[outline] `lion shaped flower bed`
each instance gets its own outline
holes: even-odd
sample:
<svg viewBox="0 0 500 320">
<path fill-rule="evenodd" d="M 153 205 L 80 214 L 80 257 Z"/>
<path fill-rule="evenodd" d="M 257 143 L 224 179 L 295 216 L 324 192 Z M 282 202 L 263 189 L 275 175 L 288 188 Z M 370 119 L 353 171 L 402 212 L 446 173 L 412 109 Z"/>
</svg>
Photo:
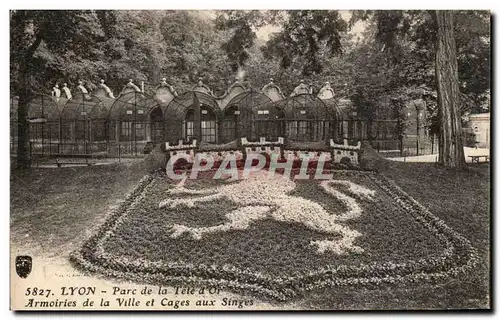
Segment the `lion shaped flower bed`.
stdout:
<svg viewBox="0 0 500 320">
<path fill-rule="evenodd" d="M 214 170 L 203 172 L 195 179 L 172 180 L 161 170 L 145 176 L 119 209 L 113 212 L 80 249 L 72 253 L 71 260 L 75 266 L 92 273 L 144 283 L 167 285 L 188 284 L 213 285 L 231 290 L 281 300 L 291 299 L 316 288 L 331 286 L 375 285 L 421 281 L 437 281 L 469 271 L 477 262 L 477 253 L 467 240 L 455 232 L 393 183 L 377 172 L 350 170 L 330 170 L 331 178 L 325 180 L 295 179 L 297 172 L 288 177 L 275 173 L 271 177 L 266 169 L 236 180 L 214 179 Z"/>
</svg>

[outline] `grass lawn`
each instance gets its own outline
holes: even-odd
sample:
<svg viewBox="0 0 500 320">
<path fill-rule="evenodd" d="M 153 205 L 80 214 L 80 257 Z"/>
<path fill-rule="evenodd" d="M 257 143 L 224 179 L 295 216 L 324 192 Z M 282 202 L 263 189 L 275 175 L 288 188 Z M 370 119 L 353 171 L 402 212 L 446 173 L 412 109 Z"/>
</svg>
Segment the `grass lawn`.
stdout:
<svg viewBox="0 0 500 320">
<path fill-rule="evenodd" d="M 132 190 L 146 172 L 136 164 L 113 164 L 115 165 L 84 167 L 71 167 L 52 169 L 33 169 L 26 171 L 12 171 L 10 185 L 10 219 L 11 243 L 16 246 L 22 246 L 36 249 L 41 256 L 50 257 L 66 256 L 88 236 L 92 228 L 102 223 L 107 211 L 111 208 L 118 206 L 126 193 Z"/>
<path fill-rule="evenodd" d="M 398 185 L 453 229 L 472 242 L 473 246 L 479 250 L 481 260 L 475 271 L 457 279 L 452 278 L 438 284 L 424 283 L 397 285 L 338 287 L 313 290 L 299 300 L 294 301 L 294 307 L 305 309 L 397 309 L 489 308 L 489 191 L 490 185 L 488 165 L 473 165 L 470 170 L 451 172 L 426 163 L 401 163 L 388 161 L 372 156 L 369 163 Z M 108 166 L 31 170 L 27 172 L 11 172 L 11 240 L 14 245 L 38 246 L 41 255 L 68 257 L 70 252 L 77 249 L 93 228 L 103 223 L 105 214 L 108 209 L 118 205 L 127 192 L 131 191 L 145 173 L 138 165 L 121 165 Z M 136 247 L 125 252 L 132 257 L 153 252 L 154 248 L 145 244 L 142 248 Z M 299 233 L 310 236 L 311 231 L 292 225 L 284 225 L 283 232 Z M 417 241 L 429 252 L 436 248 L 425 236 Z M 399 242 L 395 236 L 391 245 L 397 250 L 412 243 L 404 243 L 402 233 Z M 358 222 L 357 228 L 369 233 L 369 225 L 375 225 L 375 220 L 368 222 Z M 380 256 L 389 256 L 395 252 L 383 247 L 382 242 L 378 247 Z M 150 229 L 151 240 L 161 240 L 161 230 Z M 240 235 L 248 237 L 260 230 L 249 229 Z M 193 211 L 191 217 L 194 223 L 204 224 Z M 255 253 L 248 251 L 241 262 L 253 258 Z M 302 250 L 305 243 L 298 240 L 292 246 Z M 297 192 L 308 193 L 307 188 L 298 188 Z M 217 256 L 222 257 L 228 252 L 220 251 Z M 161 221 L 160 215 L 149 218 Z M 283 259 L 275 259 L 278 266 Z M 309 261 L 303 256 L 303 265 Z M 282 263 L 281 267 L 290 267 Z M 133 219 L 140 219 L 140 214 Z M 276 251 L 277 255 L 284 253 Z"/>
</svg>

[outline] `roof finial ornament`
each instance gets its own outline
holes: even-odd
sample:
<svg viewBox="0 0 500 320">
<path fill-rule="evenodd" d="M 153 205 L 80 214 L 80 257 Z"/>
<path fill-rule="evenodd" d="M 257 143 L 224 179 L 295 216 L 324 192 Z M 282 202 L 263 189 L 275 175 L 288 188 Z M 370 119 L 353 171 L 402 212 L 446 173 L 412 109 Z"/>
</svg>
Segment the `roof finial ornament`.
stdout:
<svg viewBox="0 0 500 320">
<path fill-rule="evenodd" d="M 67 85 L 67 83 L 65 83 L 63 84 L 62 93 L 64 93 L 66 99 L 68 99 L 68 100 L 72 98 L 72 95 L 70 90 Z"/>
<path fill-rule="evenodd" d="M 51 95 L 56 97 L 59 98 L 61 94 L 61 90 L 59 89 L 59 85 L 56 83 L 52 90 Z"/>
<path fill-rule="evenodd" d="M 283 99 L 284 97 L 283 93 L 282 93 L 280 88 L 274 83 L 274 78 L 271 77 L 269 83 L 265 85 L 262 89 L 262 92 L 267 96 L 273 101 L 278 101 Z"/>
<path fill-rule="evenodd" d="M 328 81 L 326 81 L 323 86 L 319 91 L 317 97 L 323 100 L 326 100 L 331 99 L 335 97 L 335 93 L 332 87 L 331 88 L 331 83 Z"/>
<path fill-rule="evenodd" d="M 81 79 L 80 81 L 79 79 L 77 88 L 81 93 L 86 94 L 88 94 L 88 90 L 85 87 L 83 83 L 84 83 Z"/>
<path fill-rule="evenodd" d="M 306 82 L 302 79 L 301 78 L 300 83 L 297 87 L 295 87 L 291 95 L 292 97 L 297 95 L 304 94 L 310 94 L 309 86 L 304 83 Z"/>
<path fill-rule="evenodd" d="M 131 88 L 136 92 L 141 92 L 141 90 L 138 86 L 133 83 L 133 79 L 129 79 L 127 84 L 126 84 L 125 88 Z"/>
<path fill-rule="evenodd" d="M 100 79 L 100 82 L 99 87 L 100 87 L 105 91 L 109 98 L 115 98 L 112 91 L 111 90 L 105 83 L 105 81 L 104 79 Z"/>
<path fill-rule="evenodd" d="M 175 90 L 172 85 L 171 85 L 167 82 L 167 78 L 166 77 L 162 77 L 160 83 L 157 88 L 157 89 L 165 87 L 169 89 L 169 90 L 174 96 L 178 96 L 177 92 Z"/>
</svg>

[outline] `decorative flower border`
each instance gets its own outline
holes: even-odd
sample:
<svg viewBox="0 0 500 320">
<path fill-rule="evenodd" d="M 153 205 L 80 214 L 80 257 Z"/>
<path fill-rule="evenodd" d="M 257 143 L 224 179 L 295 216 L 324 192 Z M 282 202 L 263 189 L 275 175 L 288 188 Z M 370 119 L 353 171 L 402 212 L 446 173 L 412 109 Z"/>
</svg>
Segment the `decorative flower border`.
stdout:
<svg viewBox="0 0 500 320">
<path fill-rule="evenodd" d="M 197 265 L 181 263 L 168 263 L 161 261 L 149 261 L 141 259 L 132 260 L 122 257 L 116 257 L 103 251 L 102 244 L 123 221 L 124 217 L 141 201 L 158 172 L 145 176 L 117 210 L 113 211 L 106 220 L 78 250 L 71 253 L 70 260 L 75 266 L 83 270 L 111 277 L 155 284 L 185 284 L 211 285 L 240 292 L 251 292 L 281 301 L 285 301 L 312 289 L 330 286 L 375 285 L 386 283 L 404 283 L 420 281 L 433 281 L 463 274 L 473 269 L 478 262 L 478 253 L 469 241 L 450 228 L 442 221 L 383 175 L 368 171 L 340 170 L 330 170 L 345 175 L 366 175 L 379 187 L 390 195 L 406 213 L 424 226 L 443 242 L 446 248 L 441 255 L 397 263 L 392 261 L 353 265 L 326 266 L 310 272 L 283 277 L 272 277 L 247 269 L 240 269 L 230 265 Z"/>
</svg>

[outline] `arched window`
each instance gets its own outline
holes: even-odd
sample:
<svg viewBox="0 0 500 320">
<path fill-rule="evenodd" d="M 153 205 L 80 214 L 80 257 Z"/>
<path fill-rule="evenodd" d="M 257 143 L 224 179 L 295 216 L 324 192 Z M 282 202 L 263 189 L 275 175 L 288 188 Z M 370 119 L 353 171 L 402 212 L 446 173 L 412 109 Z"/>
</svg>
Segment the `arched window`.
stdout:
<svg viewBox="0 0 500 320">
<path fill-rule="evenodd" d="M 201 136 L 199 138 L 202 142 L 217 143 L 217 126 L 215 113 L 211 109 L 206 106 L 202 104 L 200 107 L 200 132 Z M 190 108 L 186 114 L 184 128 L 184 138 L 189 140 L 195 137 L 196 130 L 195 125 L 197 125 L 195 121 L 195 108 Z"/>
<path fill-rule="evenodd" d="M 327 139 L 329 136 L 329 116 L 327 108 L 323 101 L 313 95 L 307 94 L 297 94 L 299 95 L 292 96 L 281 102 L 284 106 L 283 109 L 286 122 L 286 128 L 287 136 L 291 141 L 308 142 L 319 141 Z"/>
<path fill-rule="evenodd" d="M 249 91 L 240 94 L 234 97 L 229 103 L 225 113 L 225 120 L 227 119 L 227 124 L 229 132 L 234 132 L 234 138 L 245 137 L 252 140 L 258 139 L 261 137 L 265 137 L 269 139 L 276 139 L 282 132 L 281 128 L 282 114 L 269 97 L 259 92 Z M 231 130 L 231 126 L 235 126 L 235 130 Z"/>
<path fill-rule="evenodd" d="M 181 139 L 189 139 L 196 138 L 205 142 L 214 143 L 218 143 L 218 127 L 217 122 L 219 118 L 218 106 L 215 99 L 210 95 L 202 92 L 194 91 L 189 91 L 174 98 L 163 110 L 166 124 L 165 127 L 165 138 L 170 142 L 174 143 Z M 196 103 L 199 103 L 199 115 L 195 115 Z M 199 131 L 199 136 L 196 135 Z"/>
<path fill-rule="evenodd" d="M 28 111 L 28 116 L 30 139 L 32 150 L 35 153 L 57 153 L 59 148 L 60 138 L 61 120 L 60 115 L 65 99 L 43 95 L 38 95 L 29 102 Z"/>
<path fill-rule="evenodd" d="M 119 147 L 119 153 L 142 154 L 147 142 L 151 141 L 150 113 L 158 106 L 158 102 L 146 95 L 135 90 L 129 90 L 118 97 L 113 104 L 109 112 L 109 133 L 110 139 L 114 144 L 113 149 Z"/>
</svg>

